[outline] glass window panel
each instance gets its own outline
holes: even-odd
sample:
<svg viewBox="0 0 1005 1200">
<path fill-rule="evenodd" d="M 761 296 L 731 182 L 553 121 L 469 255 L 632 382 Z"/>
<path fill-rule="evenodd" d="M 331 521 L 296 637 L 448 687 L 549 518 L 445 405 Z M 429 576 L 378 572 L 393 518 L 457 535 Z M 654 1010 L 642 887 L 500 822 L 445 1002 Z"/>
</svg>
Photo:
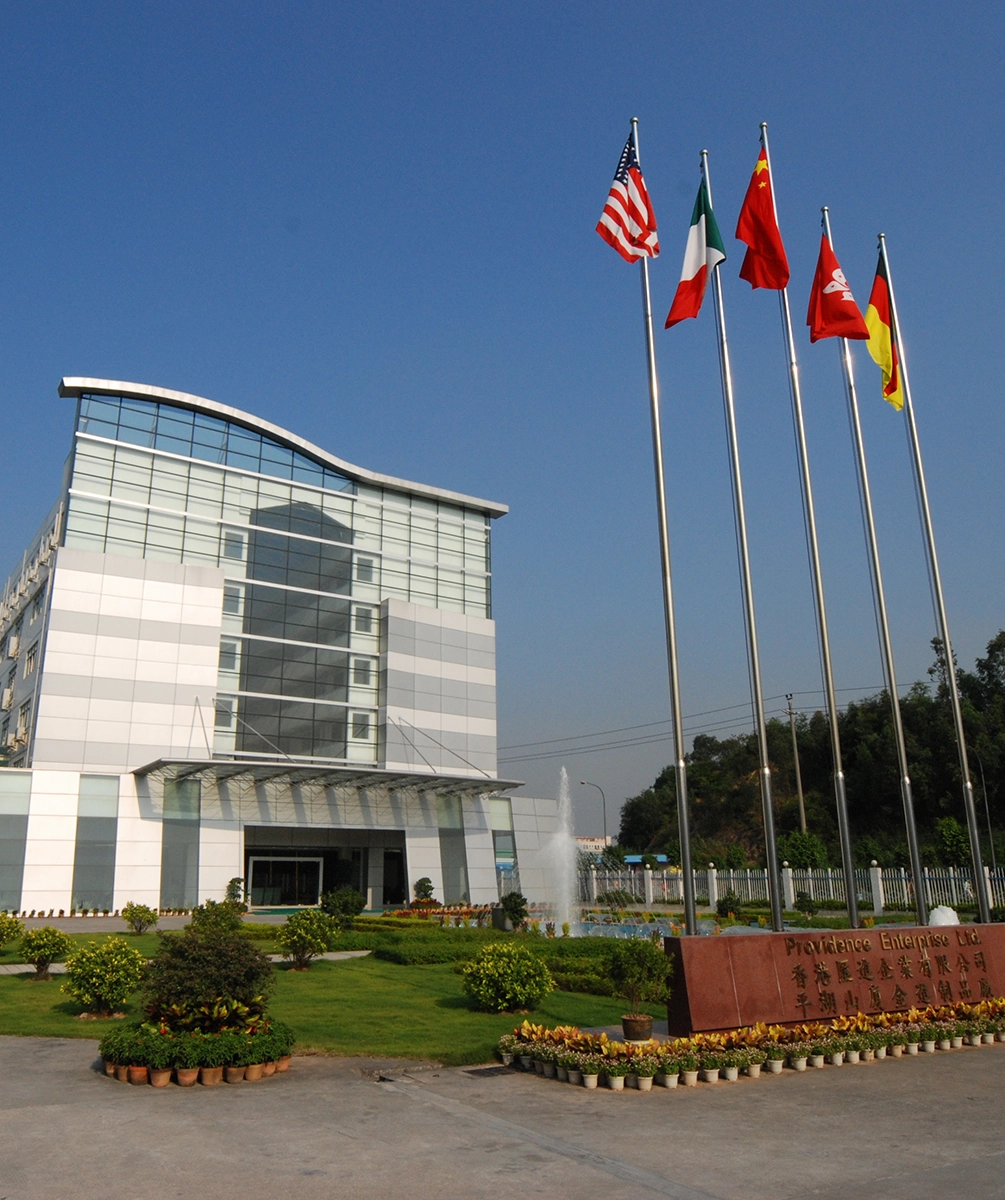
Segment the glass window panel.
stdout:
<svg viewBox="0 0 1005 1200">
<path fill-rule="evenodd" d="M 353 684 L 357 686 L 370 686 L 372 679 L 372 662 L 368 659 L 355 659 L 353 663 Z"/>
<path fill-rule="evenodd" d="M 32 781 L 31 772 L 20 772 L 0 771 L 0 816 L 28 816 Z"/>
<path fill-rule="evenodd" d="M 512 806 L 509 798 L 489 798 L 489 819 L 490 828 L 494 831 L 508 831 L 513 829 Z"/>
<path fill-rule="evenodd" d="M 369 740 L 371 729 L 371 714 L 355 712 L 352 715 L 352 735 L 354 739 L 361 740 Z"/>
<path fill-rule="evenodd" d="M 223 597 L 223 612 L 230 614 L 240 614 L 242 610 L 242 591 L 239 587 L 229 586 L 225 586 Z"/>
<path fill-rule="evenodd" d="M 357 607 L 355 610 L 354 628 L 356 633 L 369 634 L 373 629 L 373 609 L 362 607 Z"/>
<path fill-rule="evenodd" d="M 78 817 L 109 818 L 117 818 L 119 798 L 119 780 L 117 776 L 80 775 L 78 789 Z"/>
<path fill-rule="evenodd" d="M 292 478 L 293 451 L 263 438 L 261 450 L 261 472 L 284 478 Z"/>
<path fill-rule="evenodd" d="M 176 780 L 166 780 L 164 786 L 163 815 L 165 820 L 193 821 L 197 822 L 200 818 L 201 800 L 201 788 L 199 779 L 185 778 Z"/>
<path fill-rule="evenodd" d="M 292 476 L 294 480 L 305 483 L 315 483 L 319 486 L 323 486 L 324 478 L 323 468 L 319 465 L 299 454 L 294 454 Z"/>
</svg>

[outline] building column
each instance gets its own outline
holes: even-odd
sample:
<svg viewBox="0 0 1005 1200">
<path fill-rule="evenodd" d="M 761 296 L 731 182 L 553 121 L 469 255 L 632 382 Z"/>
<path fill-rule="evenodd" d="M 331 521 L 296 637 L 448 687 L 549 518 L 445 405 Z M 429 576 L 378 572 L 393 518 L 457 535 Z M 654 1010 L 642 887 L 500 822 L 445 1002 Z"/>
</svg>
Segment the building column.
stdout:
<svg viewBox="0 0 1005 1200">
<path fill-rule="evenodd" d="M 788 862 L 783 862 L 781 873 L 784 907 L 788 910 L 794 910 L 796 902 L 793 875 L 793 871 Z"/>
<path fill-rule="evenodd" d="M 876 860 L 872 860 L 869 870 L 870 881 L 873 905 L 873 915 L 882 916 L 885 902 L 882 874 L 882 869 L 878 865 Z"/>
<path fill-rule="evenodd" d="M 382 910 L 383 902 L 384 870 L 384 847 L 370 845 L 367 856 L 368 864 L 366 891 L 366 910 Z"/>
</svg>

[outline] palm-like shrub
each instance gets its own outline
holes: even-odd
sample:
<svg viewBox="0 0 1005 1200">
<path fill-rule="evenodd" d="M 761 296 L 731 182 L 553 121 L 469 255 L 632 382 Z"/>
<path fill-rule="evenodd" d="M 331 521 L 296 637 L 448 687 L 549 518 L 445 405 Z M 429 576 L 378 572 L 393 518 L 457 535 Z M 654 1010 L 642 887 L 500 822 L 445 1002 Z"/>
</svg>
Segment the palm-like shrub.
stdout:
<svg viewBox="0 0 1005 1200">
<path fill-rule="evenodd" d="M 157 913 L 148 906 L 129 901 L 121 910 L 122 917 L 130 927 L 134 934 L 140 935 L 157 924 L 159 918 Z"/>
<path fill-rule="evenodd" d="M 122 938 L 114 937 L 102 943 L 91 941 L 68 957 L 66 967 L 67 978 L 61 990 L 75 999 L 89 1011 L 104 1014 L 120 1008 L 127 998 L 139 985 L 145 965 L 145 958 Z"/>
<path fill-rule="evenodd" d="M 36 969 L 36 979 L 43 980 L 49 978 L 49 966 L 65 957 L 73 948 L 72 938 L 50 925 L 36 929 L 29 930 L 21 937 L 21 953 L 26 962 L 32 963 Z"/>
<path fill-rule="evenodd" d="M 289 916 L 286 922 L 277 930 L 276 939 L 283 952 L 283 956 L 291 961 L 293 970 L 307 970 L 312 959 L 332 949 L 339 933 L 339 920 L 318 909 L 305 909 Z"/>
<path fill-rule="evenodd" d="M 488 945 L 463 968 L 463 989 L 479 1008 L 495 1012 L 531 1009 L 554 987 L 554 982 L 545 962 L 525 948 L 508 942 L 496 942 Z"/>
</svg>

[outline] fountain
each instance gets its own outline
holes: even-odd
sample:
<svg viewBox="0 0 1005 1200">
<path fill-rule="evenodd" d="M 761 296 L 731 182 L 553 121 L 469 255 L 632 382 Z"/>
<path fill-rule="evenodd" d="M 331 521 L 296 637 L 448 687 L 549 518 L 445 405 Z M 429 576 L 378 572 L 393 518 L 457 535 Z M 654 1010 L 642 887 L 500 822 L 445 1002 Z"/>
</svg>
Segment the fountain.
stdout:
<svg viewBox="0 0 1005 1200">
<path fill-rule="evenodd" d="M 573 831 L 572 807 L 567 770 L 563 765 L 560 774 L 558 800 L 558 828 L 548 844 L 547 859 L 552 877 L 556 933 L 560 934 L 563 924 L 579 925 L 578 850 Z"/>
</svg>

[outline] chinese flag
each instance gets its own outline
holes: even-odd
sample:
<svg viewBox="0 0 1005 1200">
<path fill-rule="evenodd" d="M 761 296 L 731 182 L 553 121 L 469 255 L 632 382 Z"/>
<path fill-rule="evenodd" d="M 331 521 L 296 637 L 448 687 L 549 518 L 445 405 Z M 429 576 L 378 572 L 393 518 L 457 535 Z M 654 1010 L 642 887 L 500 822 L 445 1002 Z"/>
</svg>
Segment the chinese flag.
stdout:
<svg viewBox="0 0 1005 1200">
<path fill-rule="evenodd" d="M 850 287 L 825 234 L 821 238 L 820 252 L 812 287 L 807 316 L 811 342 L 835 336 L 856 340 L 869 340 L 870 333 L 853 297 Z"/>
<path fill-rule="evenodd" d="M 738 220 L 735 236 L 749 246 L 738 274 L 754 288 L 780 290 L 786 287 L 790 276 L 789 265 L 777 223 L 766 151 L 762 148 L 747 190 Z"/>
</svg>

